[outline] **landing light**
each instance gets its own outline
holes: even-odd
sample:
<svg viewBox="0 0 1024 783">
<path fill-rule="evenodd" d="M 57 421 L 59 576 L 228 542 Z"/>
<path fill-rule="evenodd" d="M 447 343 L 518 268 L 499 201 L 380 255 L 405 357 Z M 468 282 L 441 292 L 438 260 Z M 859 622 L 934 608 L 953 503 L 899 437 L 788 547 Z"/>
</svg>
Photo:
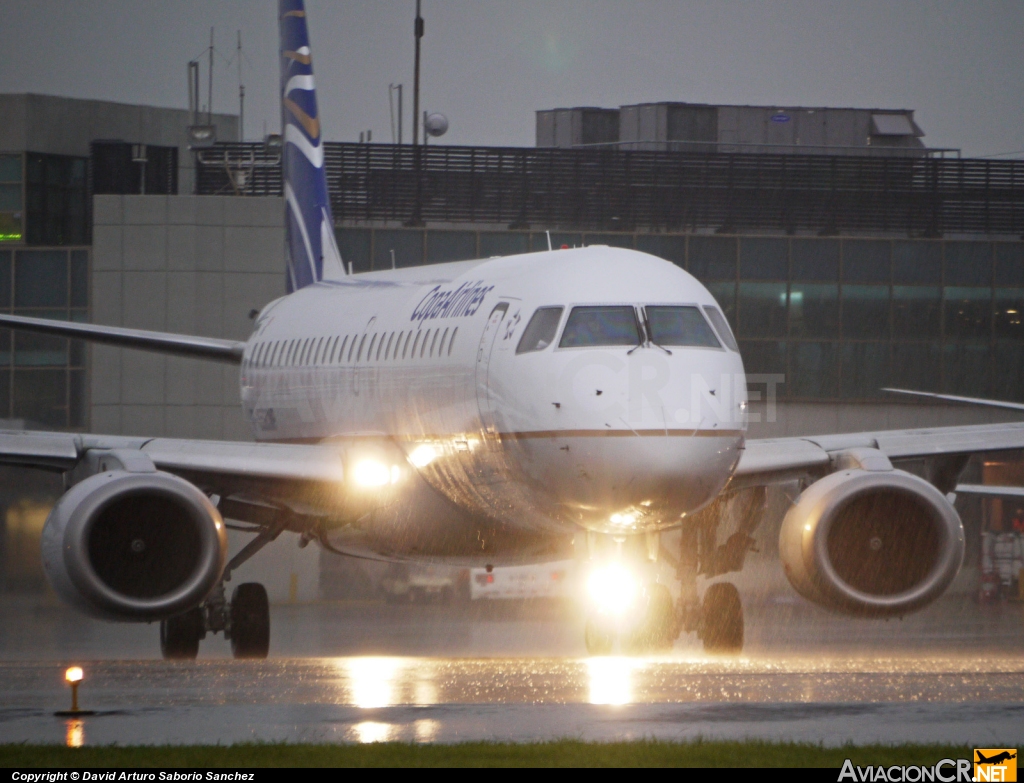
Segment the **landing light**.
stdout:
<svg viewBox="0 0 1024 783">
<path fill-rule="evenodd" d="M 397 471 L 393 471 L 386 465 L 374 459 L 364 459 L 355 464 L 353 471 L 353 479 L 359 486 L 371 488 L 382 487 L 394 482 L 397 477 Z"/>
<path fill-rule="evenodd" d="M 587 580 L 587 594 L 598 610 L 617 616 L 623 615 L 633 605 L 640 593 L 640 586 L 637 577 L 621 563 L 615 562 L 595 567 Z"/>
<path fill-rule="evenodd" d="M 427 444 L 421 444 L 414 449 L 409 456 L 410 462 L 417 468 L 422 468 L 428 465 L 437 458 L 438 454 L 434 446 Z"/>
<path fill-rule="evenodd" d="M 610 516 L 610 522 L 615 525 L 624 527 L 632 525 L 635 523 L 637 515 L 631 512 L 626 512 L 622 513 L 615 513 Z"/>
</svg>

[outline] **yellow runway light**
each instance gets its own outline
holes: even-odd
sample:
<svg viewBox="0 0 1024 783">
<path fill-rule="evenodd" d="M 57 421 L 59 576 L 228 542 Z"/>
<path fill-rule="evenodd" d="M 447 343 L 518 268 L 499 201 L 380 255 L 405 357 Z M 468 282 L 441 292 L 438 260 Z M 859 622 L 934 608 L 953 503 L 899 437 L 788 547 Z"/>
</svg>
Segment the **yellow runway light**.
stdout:
<svg viewBox="0 0 1024 783">
<path fill-rule="evenodd" d="M 71 709 L 67 711 L 58 711 L 54 713 L 57 716 L 66 716 L 71 717 L 96 714 L 94 711 L 79 709 L 78 702 L 78 688 L 81 682 L 84 678 L 84 673 L 82 668 L 78 666 L 72 666 L 65 670 L 65 681 L 71 686 L 72 698 L 72 702 Z"/>
</svg>

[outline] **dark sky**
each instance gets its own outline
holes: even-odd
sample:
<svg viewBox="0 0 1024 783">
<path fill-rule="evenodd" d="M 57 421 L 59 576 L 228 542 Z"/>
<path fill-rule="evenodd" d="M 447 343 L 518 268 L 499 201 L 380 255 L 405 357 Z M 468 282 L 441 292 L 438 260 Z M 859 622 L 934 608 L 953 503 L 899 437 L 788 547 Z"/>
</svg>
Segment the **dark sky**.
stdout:
<svg viewBox="0 0 1024 783">
<path fill-rule="evenodd" d="M 533 145 L 535 109 L 576 105 L 615 105 L 662 100 L 720 103 L 915 108 L 929 146 L 961 147 L 968 156 L 1024 150 L 1024 1 L 790 0 L 775 2 L 703 0 L 424 0 L 423 107 L 447 114 L 451 124 L 446 143 Z M 278 126 L 275 0 L 0 0 L 0 92 L 33 92 L 185 107 L 187 61 L 203 53 L 211 25 L 216 28 L 214 110 L 237 110 L 237 71 L 233 62 L 236 30 L 242 30 L 245 58 L 242 76 L 247 88 L 246 136 L 252 138 Z M 401 81 L 407 85 L 406 112 L 411 112 L 413 0 L 306 0 L 325 138 L 353 141 L 362 129 L 373 129 L 374 140 L 391 141 L 387 84 Z"/>
</svg>

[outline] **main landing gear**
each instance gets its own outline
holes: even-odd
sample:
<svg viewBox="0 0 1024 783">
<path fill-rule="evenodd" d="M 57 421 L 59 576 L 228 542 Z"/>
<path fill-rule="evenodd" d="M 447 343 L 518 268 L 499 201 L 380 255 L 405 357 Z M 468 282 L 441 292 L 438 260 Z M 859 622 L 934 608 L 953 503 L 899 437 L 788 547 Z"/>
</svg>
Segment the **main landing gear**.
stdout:
<svg viewBox="0 0 1024 783">
<path fill-rule="evenodd" d="M 221 579 L 201 605 L 182 614 L 160 621 L 160 647 L 164 659 L 188 660 L 197 658 L 200 641 L 209 633 L 222 632 L 230 640 L 233 658 L 265 659 L 269 653 L 270 629 L 269 603 L 266 589 L 259 583 L 243 583 L 233 590 L 230 602 L 226 601 L 225 582 L 230 580 L 231 573 L 265 546 L 278 537 L 286 526 L 283 520 L 265 528 L 233 557 L 226 567 Z"/>
</svg>

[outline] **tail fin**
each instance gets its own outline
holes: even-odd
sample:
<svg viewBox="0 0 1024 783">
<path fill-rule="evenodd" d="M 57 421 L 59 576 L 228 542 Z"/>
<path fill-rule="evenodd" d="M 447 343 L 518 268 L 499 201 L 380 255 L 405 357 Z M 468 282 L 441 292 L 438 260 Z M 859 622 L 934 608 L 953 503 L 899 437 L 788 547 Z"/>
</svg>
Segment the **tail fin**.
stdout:
<svg viewBox="0 0 1024 783">
<path fill-rule="evenodd" d="M 303 0 L 279 0 L 280 53 L 283 150 L 282 161 L 283 188 L 286 201 L 286 237 L 289 293 L 323 279 L 338 279 L 346 273 L 335 239 L 324 165 L 322 134 L 317 105 L 305 10 Z"/>
</svg>

